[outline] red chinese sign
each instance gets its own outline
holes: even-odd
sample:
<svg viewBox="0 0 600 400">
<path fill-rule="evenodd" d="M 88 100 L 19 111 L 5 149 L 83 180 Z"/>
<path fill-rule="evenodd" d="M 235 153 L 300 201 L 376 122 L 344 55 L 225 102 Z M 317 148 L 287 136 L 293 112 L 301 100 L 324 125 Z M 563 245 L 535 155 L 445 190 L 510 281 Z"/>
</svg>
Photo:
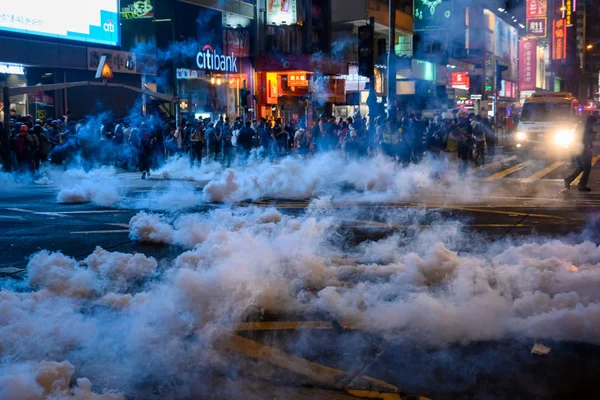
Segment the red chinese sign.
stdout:
<svg viewBox="0 0 600 400">
<path fill-rule="evenodd" d="M 465 72 L 453 72 L 452 75 L 451 79 L 452 87 L 455 88 L 469 89 L 470 85 L 469 77 L 467 73 Z"/>
<path fill-rule="evenodd" d="M 566 23 L 564 19 L 554 20 L 553 24 L 552 39 L 552 60 L 562 60 L 566 58 Z"/>
<path fill-rule="evenodd" d="M 529 36 L 533 36 L 537 38 L 545 38 L 547 35 L 547 20 L 544 16 L 544 18 L 527 18 L 527 32 Z"/>
<path fill-rule="evenodd" d="M 547 35 L 547 0 L 527 0 L 526 11 L 526 17 L 527 33 L 531 36 L 538 38 L 545 38 Z"/>
<path fill-rule="evenodd" d="M 519 70 L 520 90 L 522 91 L 535 90 L 536 86 L 536 40 L 520 40 L 519 45 L 520 54 L 519 59 Z"/>
<path fill-rule="evenodd" d="M 546 17 L 547 13 L 547 0 L 527 0 L 526 7 L 526 18 Z"/>
</svg>

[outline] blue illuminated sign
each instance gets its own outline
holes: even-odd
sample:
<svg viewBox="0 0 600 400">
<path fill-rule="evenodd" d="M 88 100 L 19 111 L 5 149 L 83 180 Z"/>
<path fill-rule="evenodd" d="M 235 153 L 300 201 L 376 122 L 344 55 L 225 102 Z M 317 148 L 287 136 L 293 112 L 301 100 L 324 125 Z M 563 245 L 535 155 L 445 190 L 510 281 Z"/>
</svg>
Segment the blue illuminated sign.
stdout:
<svg viewBox="0 0 600 400">
<path fill-rule="evenodd" d="M 120 45 L 120 29 L 118 5 L 118 0 L 61 0 L 61 7 L 55 7 L 46 0 L 19 0 L 4 3 L 0 9 L 0 30 L 53 38 L 65 39 L 97 44 L 116 46 Z"/>
</svg>

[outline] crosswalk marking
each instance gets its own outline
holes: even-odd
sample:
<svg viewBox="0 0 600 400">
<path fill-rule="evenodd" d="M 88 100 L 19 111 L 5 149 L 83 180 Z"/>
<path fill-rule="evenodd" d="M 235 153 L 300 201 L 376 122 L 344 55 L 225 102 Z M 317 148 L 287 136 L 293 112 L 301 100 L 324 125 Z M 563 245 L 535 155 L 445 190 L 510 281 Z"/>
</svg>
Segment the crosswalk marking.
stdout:
<svg viewBox="0 0 600 400">
<path fill-rule="evenodd" d="M 522 183 L 530 183 L 535 181 L 545 176 L 564 165 L 566 163 L 563 161 L 556 161 L 554 163 L 526 178 L 521 180 Z"/>
<path fill-rule="evenodd" d="M 478 168 L 472 169 L 469 172 L 470 175 L 473 174 L 495 167 L 500 166 L 504 163 L 511 161 L 516 159 L 518 157 L 515 155 L 499 160 L 486 164 L 485 165 Z"/>
<path fill-rule="evenodd" d="M 503 178 L 532 164 L 532 160 L 529 160 L 524 162 L 516 165 L 507 169 L 501 171 L 488 177 L 483 179 L 484 182 L 490 182 L 499 179 Z"/>
<path fill-rule="evenodd" d="M 571 184 L 572 186 L 576 186 L 579 184 L 582 177 L 583 173 L 580 173 L 577 177 Z M 597 155 L 592 158 L 591 166 L 592 166 L 593 168 L 600 158 L 600 155 Z"/>
</svg>

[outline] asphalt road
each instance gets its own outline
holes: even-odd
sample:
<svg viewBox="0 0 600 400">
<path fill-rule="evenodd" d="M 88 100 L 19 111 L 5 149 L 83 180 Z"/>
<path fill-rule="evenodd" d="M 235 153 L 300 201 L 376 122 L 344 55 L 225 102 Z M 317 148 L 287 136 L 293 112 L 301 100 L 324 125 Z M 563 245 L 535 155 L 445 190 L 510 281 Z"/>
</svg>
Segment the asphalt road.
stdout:
<svg viewBox="0 0 600 400">
<path fill-rule="evenodd" d="M 600 347 L 574 343 L 544 343 L 553 349 L 550 356 L 534 356 L 529 352 L 533 343 L 513 341 L 456 345 L 441 349 L 424 347 L 403 336 L 378 331 L 376 326 L 367 331 L 354 329 L 320 315 L 268 315 L 258 313 L 248 316 L 248 324 L 238 328 L 235 336 L 223 346 L 239 366 L 233 375 L 228 371 L 217 371 L 211 378 L 212 386 L 198 389 L 197 398 L 230 398 L 233 389 L 246 391 L 249 398 L 351 398 L 348 387 L 368 390 L 350 394 L 365 397 L 384 392 L 414 393 L 436 399 L 533 398 L 555 398 L 590 397 L 600 389 L 596 374 L 600 367 Z M 591 239 L 600 242 L 596 221 L 600 215 L 600 164 L 597 157 L 590 181 L 593 193 L 565 191 L 561 178 L 571 166 L 566 162 L 526 162 L 508 155 L 479 170 L 473 170 L 469 178 L 471 187 L 474 181 L 482 191 L 471 198 L 449 195 L 438 187 L 426 188 L 414 193 L 403 201 L 389 202 L 334 201 L 328 206 L 341 220 L 341 229 L 357 243 L 365 240 L 382 238 L 394 232 L 402 231 L 409 235 L 440 221 L 458 221 L 466 235 L 493 240 L 510 237 L 523 241 L 535 236 L 562 237 L 587 231 Z M 170 260 L 182 252 L 176 247 L 143 244 L 130 240 L 128 222 L 140 210 L 124 207 L 108 208 L 87 204 L 58 204 L 56 198 L 59 188 L 53 185 L 22 184 L 0 191 L 0 221 L 2 232 L 0 244 L 0 272 L 19 279 L 30 255 L 40 249 L 57 250 L 79 259 L 84 258 L 98 246 L 114 251 L 146 253 L 162 260 Z M 142 182 L 138 174 L 124 173 L 117 177 L 126 183 L 128 199 L 140 198 L 150 191 L 167 190 L 169 181 L 154 177 Z M 298 214 L 304 213 L 311 199 L 263 199 L 258 201 L 234 203 L 232 207 L 275 207 L 283 213 Z M 223 204 L 201 204 L 185 212 L 205 212 Z M 164 398 L 165 392 L 149 391 L 145 398 Z M 396 220 L 388 218 L 394 213 L 405 216 Z M 203 184 L 197 183 L 196 191 L 201 192 Z"/>
</svg>

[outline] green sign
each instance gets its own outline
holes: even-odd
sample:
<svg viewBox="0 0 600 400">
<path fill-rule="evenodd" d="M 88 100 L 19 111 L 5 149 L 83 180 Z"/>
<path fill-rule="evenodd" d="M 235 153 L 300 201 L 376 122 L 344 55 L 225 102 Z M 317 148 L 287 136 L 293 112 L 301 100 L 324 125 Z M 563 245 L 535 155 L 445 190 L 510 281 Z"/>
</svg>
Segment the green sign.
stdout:
<svg viewBox="0 0 600 400">
<path fill-rule="evenodd" d="M 414 20 L 414 30 L 417 31 L 428 30 L 447 29 L 451 28 L 450 24 L 453 8 L 453 0 L 413 0 Z"/>
<path fill-rule="evenodd" d="M 560 79 L 555 77 L 554 80 L 554 92 L 560 92 L 561 90 L 561 86 Z"/>
<path fill-rule="evenodd" d="M 490 85 L 486 85 L 485 88 L 486 91 L 492 91 L 492 86 Z"/>
</svg>

